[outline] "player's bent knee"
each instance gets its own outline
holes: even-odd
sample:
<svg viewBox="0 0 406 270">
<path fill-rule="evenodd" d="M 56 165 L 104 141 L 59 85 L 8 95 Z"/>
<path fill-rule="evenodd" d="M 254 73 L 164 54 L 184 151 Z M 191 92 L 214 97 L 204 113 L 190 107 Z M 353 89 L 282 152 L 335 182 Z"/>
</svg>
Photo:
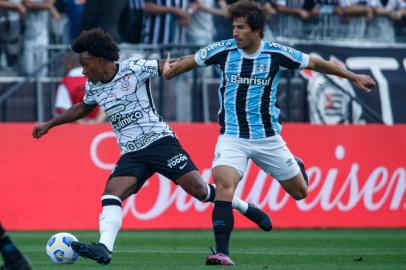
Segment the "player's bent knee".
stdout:
<svg viewBox="0 0 406 270">
<path fill-rule="evenodd" d="M 221 181 L 220 182 L 216 182 L 216 189 L 221 192 L 232 192 L 235 188 L 234 184 L 229 182 Z"/>
<path fill-rule="evenodd" d="M 303 190 L 298 190 L 291 194 L 292 197 L 296 200 L 301 200 L 306 198 L 307 196 L 307 190 L 305 189 L 301 189 Z"/>
<path fill-rule="evenodd" d="M 181 177 L 177 179 L 176 180 L 175 182 L 183 188 L 188 194 L 201 201 L 205 200 L 209 193 L 207 185 L 201 177 L 199 173 L 196 171 L 192 171 Z"/>
<path fill-rule="evenodd" d="M 137 180 L 135 177 L 131 176 L 119 176 L 121 177 L 110 178 L 107 183 L 104 191 L 103 195 L 113 195 L 118 197 L 123 200 L 127 198 L 132 194 L 135 194 L 139 187 L 137 184 Z"/>
<path fill-rule="evenodd" d="M 204 201 L 208 195 L 207 187 L 205 186 L 200 186 L 196 188 L 193 192 L 192 196 L 199 200 L 200 201 Z"/>
</svg>

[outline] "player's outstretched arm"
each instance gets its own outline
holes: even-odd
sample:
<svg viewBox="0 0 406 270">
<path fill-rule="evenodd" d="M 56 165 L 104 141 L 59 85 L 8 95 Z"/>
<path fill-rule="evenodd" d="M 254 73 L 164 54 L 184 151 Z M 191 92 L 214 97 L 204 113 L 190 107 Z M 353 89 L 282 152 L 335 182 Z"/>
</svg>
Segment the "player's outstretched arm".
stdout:
<svg viewBox="0 0 406 270">
<path fill-rule="evenodd" d="M 307 68 L 326 74 L 336 75 L 347 79 L 353 82 L 358 88 L 367 92 L 371 91 L 376 85 L 376 83 L 370 75 L 357 74 L 342 68 L 339 66 L 331 62 L 329 62 L 321 58 L 313 56 L 310 56 L 309 64 Z"/>
<path fill-rule="evenodd" d="M 188 72 L 194 68 L 199 67 L 197 63 L 195 62 L 194 55 L 188 55 L 171 61 L 170 54 L 169 52 L 167 58 L 163 64 L 162 73 L 165 79 L 169 80 L 178 75 L 182 73 Z"/>
<path fill-rule="evenodd" d="M 40 124 L 34 127 L 32 132 L 32 136 L 37 139 L 41 137 L 47 133 L 50 129 L 56 126 L 76 121 L 81 118 L 90 113 L 97 105 L 86 105 L 83 101 L 72 106 L 67 110 L 58 116 L 42 124 Z"/>
</svg>

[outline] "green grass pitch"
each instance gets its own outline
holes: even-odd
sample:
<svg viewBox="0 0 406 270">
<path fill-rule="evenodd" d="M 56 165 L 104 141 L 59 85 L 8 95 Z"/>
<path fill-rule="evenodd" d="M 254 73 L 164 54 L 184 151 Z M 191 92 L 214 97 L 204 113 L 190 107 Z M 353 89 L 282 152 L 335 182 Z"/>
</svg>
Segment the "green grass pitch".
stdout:
<svg viewBox="0 0 406 270">
<path fill-rule="evenodd" d="M 358 229 L 356 230 L 276 230 L 268 232 L 249 230 L 235 230 L 232 235 L 231 244 L 231 257 L 237 265 L 233 269 L 263 269 L 275 270 L 280 269 L 317 270 L 352 269 L 361 270 L 384 269 L 391 270 L 406 269 L 406 229 L 384 230 Z M 211 231 L 202 230 L 170 231 L 121 231 L 117 240 L 112 262 L 105 268 L 93 261 L 80 258 L 74 265 L 54 265 L 48 259 L 45 253 L 45 246 L 48 239 L 54 232 L 9 232 L 18 247 L 32 260 L 33 268 L 42 270 L 51 269 L 81 269 L 142 270 L 161 270 L 206 269 L 217 267 L 204 265 L 204 260 L 209 253 L 209 248 L 214 242 Z M 98 240 L 98 232 L 83 232 L 73 231 L 72 233 L 81 241 L 89 242 Z"/>
</svg>

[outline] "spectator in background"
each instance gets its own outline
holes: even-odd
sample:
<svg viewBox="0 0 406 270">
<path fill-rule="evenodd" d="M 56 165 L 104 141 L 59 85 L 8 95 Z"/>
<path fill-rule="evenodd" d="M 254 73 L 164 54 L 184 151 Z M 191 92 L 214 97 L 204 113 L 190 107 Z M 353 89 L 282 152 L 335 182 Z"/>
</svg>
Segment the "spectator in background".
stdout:
<svg viewBox="0 0 406 270">
<path fill-rule="evenodd" d="M 4 265 L 0 269 L 3 270 L 31 270 L 31 265 L 27 258 L 23 256 L 19 250 L 8 235 L 4 227 L 0 224 L 0 250 L 2 257 L 4 261 Z"/>
<path fill-rule="evenodd" d="M 389 17 L 390 16 L 390 12 L 385 8 L 386 4 L 387 6 L 388 0 L 373 0 L 371 3 L 371 7 L 373 8 L 374 12 L 375 15 L 380 16 L 385 16 Z"/>
<path fill-rule="evenodd" d="M 276 3 L 276 8 L 277 12 L 282 14 L 289 15 L 293 15 L 301 19 L 302 20 L 307 20 L 311 18 L 313 14 L 309 11 L 314 7 L 310 7 L 308 11 L 304 8 L 305 4 L 305 0 L 277 0 Z"/>
<path fill-rule="evenodd" d="M 21 24 L 21 20 L 26 14 L 26 8 L 21 4 L 21 0 L 0 0 L 0 57 L 3 52 L 6 57 L 6 68 L 1 72 L 10 75 L 14 73 L 18 70 L 17 66 L 19 58 L 21 51 L 22 34 Z"/>
<path fill-rule="evenodd" d="M 339 0 L 339 3 L 342 11 L 342 15 L 347 16 L 364 16 L 367 22 L 371 22 L 374 16 L 374 10 L 370 4 L 370 1 L 366 0 Z"/>
<path fill-rule="evenodd" d="M 147 44 L 179 44 L 184 42 L 185 35 L 183 29 L 185 27 L 189 24 L 190 19 L 190 15 L 187 11 L 188 1 L 184 0 L 175 1 L 169 0 L 165 0 L 161 1 L 157 0 L 145 0 L 145 17 L 143 31 L 143 42 Z"/>
<path fill-rule="evenodd" d="M 213 40 L 214 34 L 216 26 L 214 27 L 212 10 L 214 9 L 214 0 L 192 0 L 187 7 L 187 11 L 190 15 L 190 19 L 189 23 L 185 28 L 185 40 L 188 45 L 200 46 L 210 44 Z M 196 85 L 199 89 L 202 85 L 203 79 L 212 77 L 213 69 L 208 69 L 206 70 L 200 70 L 195 73 L 189 73 L 182 77 L 177 78 L 174 82 L 173 90 L 176 96 L 175 100 L 176 104 L 175 108 L 176 112 L 176 121 L 185 122 L 189 122 L 193 119 L 192 96 L 192 90 Z M 194 75 L 198 75 L 195 78 Z"/>
<path fill-rule="evenodd" d="M 48 28 L 50 17 L 58 21 L 60 20 L 60 15 L 54 5 L 56 0 L 23 0 L 23 4 L 28 10 L 26 18 L 24 35 L 23 46 L 23 53 L 21 59 L 21 68 L 25 74 L 32 74 L 35 70 L 48 61 L 48 54 L 47 47 L 49 43 L 49 33 Z M 39 74 L 41 76 L 46 76 L 47 72 L 47 68 L 43 68 Z"/>
<path fill-rule="evenodd" d="M 406 0 L 389 0 L 386 6 L 386 9 L 389 13 L 391 18 L 396 21 L 400 21 L 403 17 L 406 17 Z"/>
<path fill-rule="evenodd" d="M 69 70 L 66 75 L 57 89 L 55 104 L 55 111 L 56 115 L 62 114 L 73 105 L 82 101 L 85 93 L 86 78 L 83 74 L 83 70 L 79 64 L 78 57 L 72 53 L 68 52 L 65 57 L 65 70 Z M 105 121 L 105 115 L 97 106 L 95 109 L 83 118 L 76 121 L 79 123 L 101 123 Z"/>
<path fill-rule="evenodd" d="M 120 17 L 123 11 L 127 4 L 127 0 L 105 0 L 101 1 L 97 0 L 87 0 L 84 8 L 80 30 L 88 30 L 94 28 L 100 28 L 107 32 L 111 34 L 114 40 L 119 43 L 121 42 L 121 37 L 119 28 L 120 22 Z"/>
<path fill-rule="evenodd" d="M 186 40 L 187 44 L 196 45 L 207 45 L 213 41 L 214 33 L 215 29 L 213 21 L 213 15 L 210 11 L 214 9 L 214 0 L 196 0 L 191 2 L 188 6 L 188 11 L 191 15 L 190 21 L 186 29 Z"/>
<path fill-rule="evenodd" d="M 336 15 L 338 16 L 342 14 L 342 11 L 339 5 L 339 0 L 316 0 L 315 5 L 311 10 L 312 15 L 314 16 L 323 15 Z"/>
<path fill-rule="evenodd" d="M 85 6 L 86 0 L 64 0 L 63 5 L 64 3 L 64 9 L 69 21 L 69 34 L 70 40 L 72 40 L 76 38 L 79 34 L 81 21 L 82 21 L 83 11 Z"/>
<path fill-rule="evenodd" d="M 196 3 L 198 3 L 198 9 L 216 15 L 213 19 L 216 30 L 217 30 L 214 36 L 214 40 L 220 40 L 229 39 L 231 36 L 231 22 L 229 19 L 228 6 L 236 2 L 235 0 L 220 0 L 217 2 L 217 6 L 213 5 L 208 5 L 202 0 L 196 0 Z M 276 15 L 276 10 L 270 0 L 253 0 L 261 5 L 267 17 L 268 22 L 272 16 Z M 272 33 L 267 24 L 266 26 L 265 33 L 266 38 L 272 38 Z"/>
<path fill-rule="evenodd" d="M 216 30 L 214 38 L 214 40 L 223 40 L 228 39 L 232 36 L 231 27 L 231 21 L 229 20 L 228 7 L 230 5 L 236 2 L 236 0 L 217 0 L 216 3 L 216 7 L 215 9 L 211 9 L 212 14 L 218 15 L 219 16 L 214 16 L 214 25 L 216 25 Z"/>
<path fill-rule="evenodd" d="M 263 10 L 266 17 L 265 19 L 264 34 L 264 38 L 267 39 L 273 39 L 274 37 L 270 27 L 270 24 L 273 24 L 272 19 L 277 13 L 276 9 L 276 5 L 273 0 L 253 0 L 258 3 L 259 3 Z"/>
<path fill-rule="evenodd" d="M 120 22 L 120 31 L 122 39 L 122 42 L 133 44 L 137 44 L 141 42 L 142 32 L 143 27 L 144 5 L 145 5 L 144 0 L 127 0 L 127 6 L 123 10 L 123 12 L 120 17 L 121 17 Z"/>
</svg>

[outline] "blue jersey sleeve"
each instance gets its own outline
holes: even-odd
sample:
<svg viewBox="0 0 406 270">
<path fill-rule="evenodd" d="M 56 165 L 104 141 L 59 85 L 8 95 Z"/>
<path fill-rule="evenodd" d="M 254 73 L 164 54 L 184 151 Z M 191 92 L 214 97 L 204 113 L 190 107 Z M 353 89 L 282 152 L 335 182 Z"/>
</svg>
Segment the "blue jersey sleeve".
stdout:
<svg viewBox="0 0 406 270">
<path fill-rule="evenodd" d="M 216 64 L 220 64 L 221 60 L 222 62 L 222 57 L 218 57 L 221 55 L 224 55 L 224 52 L 231 49 L 235 46 L 235 42 L 231 39 L 229 40 L 225 40 L 213 43 L 210 44 L 205 47 L 204 47 L 197 51 L 194 57 L 194 58 L 196 62 L 199 66 L 206 66 Z"/>
<path fill-rule="evenodd" d="M 294 49 L 290 47 L 274 43 L 269 42 L 267 48 L 271 53 L 275 53 L 279 55 L 279 66 L 283 69 L 290 69 L 305 68 L 308 66 L 309 62 L 309 55 L 300 51 Z"/>
</svg>

